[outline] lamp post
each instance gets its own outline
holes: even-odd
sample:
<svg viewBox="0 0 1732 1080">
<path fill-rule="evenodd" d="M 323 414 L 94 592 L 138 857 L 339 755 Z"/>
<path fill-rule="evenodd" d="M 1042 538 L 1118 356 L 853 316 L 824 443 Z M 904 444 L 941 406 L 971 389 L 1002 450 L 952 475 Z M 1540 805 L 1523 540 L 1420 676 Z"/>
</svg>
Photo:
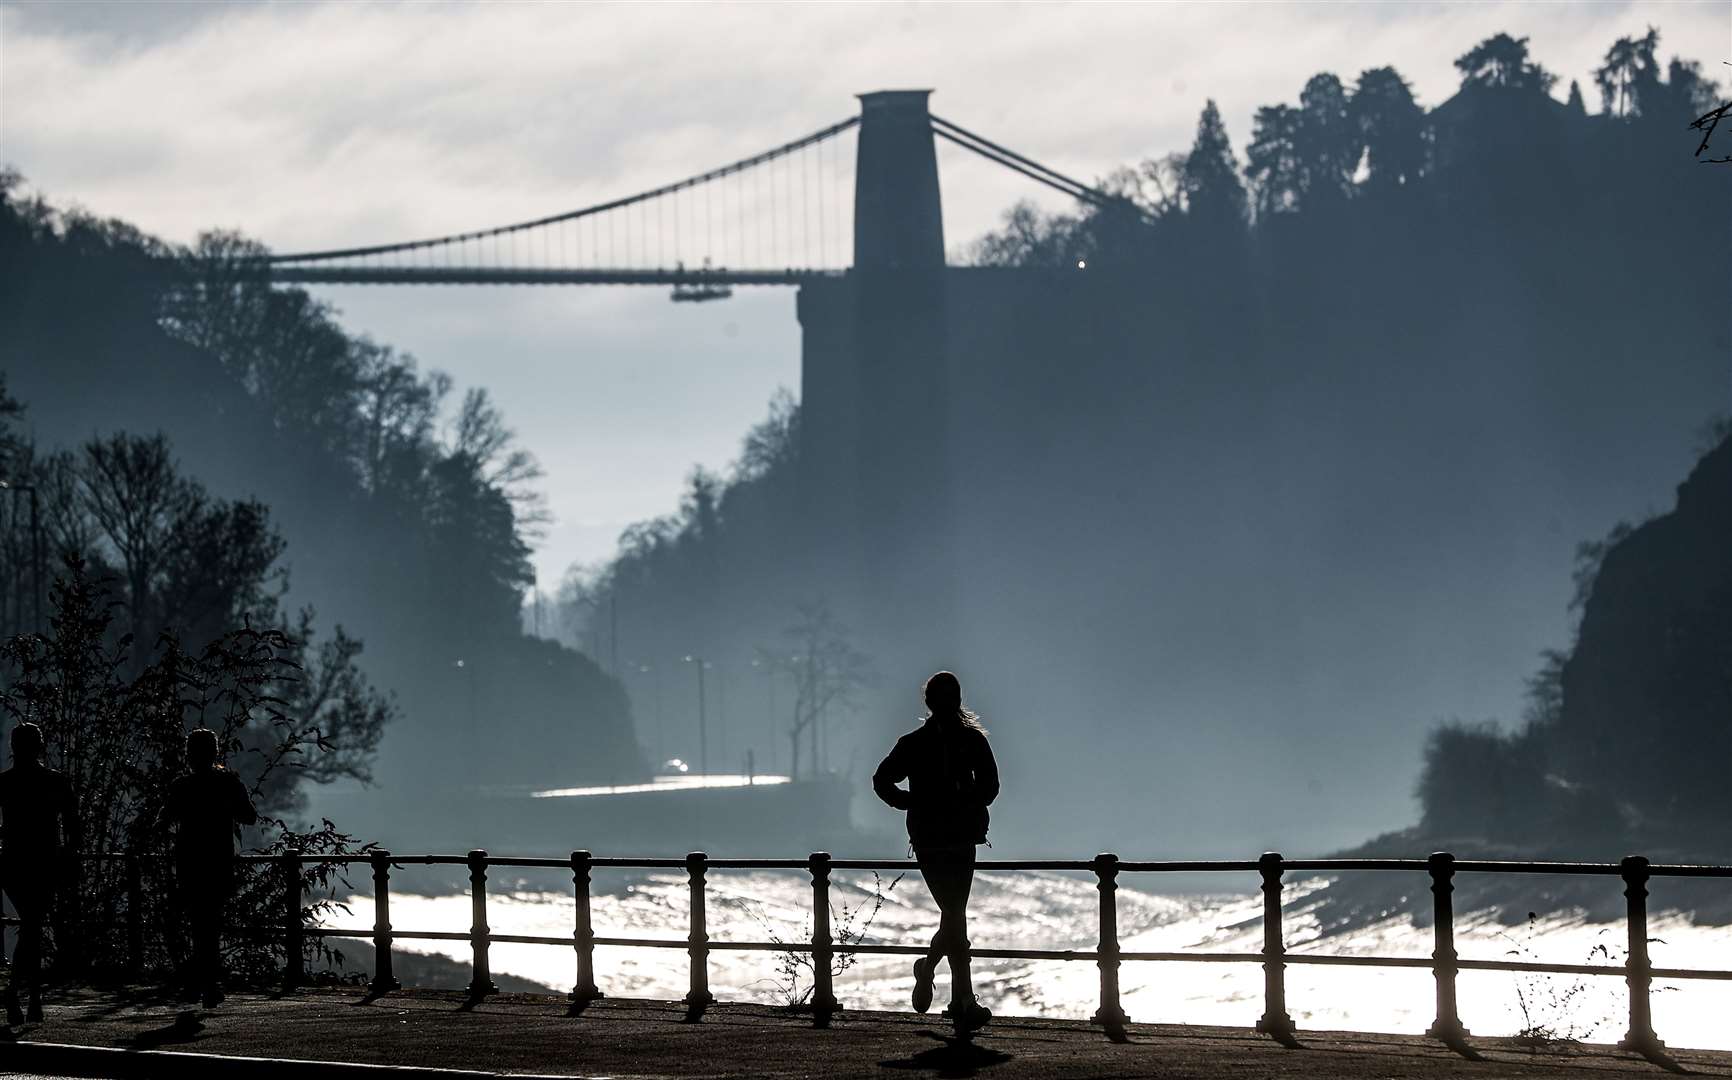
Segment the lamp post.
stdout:
<svg viewBox="0 0 1732 1080">
<path fill-rule="evenodd" d="M 639 676 L 652 675 L 653 695 L 653 733 L 654 755 L 658 768 L 665 759 L 665 748 L 662 733 L 660 670 L 653 664 L 637 664 L 636 669 Z"/>
<path fill-rule="evenodd" d="M 751 662 L 752 667 L 761 670 L 765 678 L 767 706 L 766 711 L 768 741 L 771 753 L 770 768 L 775 770 L 777 755 L 777 741 L 775 695 L 774 687 L 775 677 L 775 665 L 755 657 Z"/>
<path fill-rule="evenodd" d="M 476 693 L 474 668 L 463 659 L 458 657 L 452 665 L 467 677 L 468 722 L 467 727 L 467 766 L 466 770 L 472 791 L 479 791 L 479 784 L 477 768 L 478 762 L 477 728 L 476 721 Z"/>
<path fill-rule="evenodd" d="M 683 660 L 688 663 L 695 663 L 697 672 L 698 707 L 700 746 L 700 774 L 707 777 L 707 725 L 705 683 L 704 671 L 708 664 L 701 656 L 686 655 Z"/>
</svg>

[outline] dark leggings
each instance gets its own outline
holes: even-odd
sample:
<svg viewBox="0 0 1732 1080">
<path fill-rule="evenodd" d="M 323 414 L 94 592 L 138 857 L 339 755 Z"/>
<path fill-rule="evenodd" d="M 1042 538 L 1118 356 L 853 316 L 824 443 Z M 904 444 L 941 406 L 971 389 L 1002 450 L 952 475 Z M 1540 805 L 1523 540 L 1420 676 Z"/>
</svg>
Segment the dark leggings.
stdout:
<svg viewBox="0 0 1732 1080">
<path fill-rule="evenodd" d="M 972 1001 L 973 995 L 969 957 L 969 943 L 966 910 L 975 869 L 975 849 L 973 844 L 916 849 L 917 865 L 940 911 L 940 926 L 932 940 L 927 959 L 934 964 L 940 956 L 950 958 L 953 1003 Z"/>
<path fill-rule="evenodd" d="M 8 865 L 4 886 L 6 894 L 11 900 L 20 922 L 17 944 L 13 958 L 15 977 L 13 988 L 28 986 L 34 995 L 40 986 L 42 943 L 45 923 L 51 903 L 51 892 L 32 878 L 20 874 L 20 867 Z"/>
<path fill-rule="evenodd" d="M 190 987 L 203 991 L 219 990 L 222 980 L 221 935 L 226 906 L 234 890 L 233 873 L 220 860 L 213 866 L 208 862 L 183 862 L 176 868 L 182 917 L 191 939 L 190 967 L 184 979 Z"/>
</svg>

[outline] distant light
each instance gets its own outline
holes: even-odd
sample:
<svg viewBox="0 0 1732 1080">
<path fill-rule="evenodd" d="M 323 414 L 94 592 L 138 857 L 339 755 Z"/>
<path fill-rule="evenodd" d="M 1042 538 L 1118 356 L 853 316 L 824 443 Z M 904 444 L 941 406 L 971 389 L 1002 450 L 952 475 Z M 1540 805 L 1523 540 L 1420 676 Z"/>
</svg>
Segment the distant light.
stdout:
<svg viewBox="0 0 1732 1080">
<path fill-rule="evenodd" d="M 1086 269 L 1086 260 L 1080 259 L 1077 262 L 1077 269 L 1081 270 Z"/>
</svg>

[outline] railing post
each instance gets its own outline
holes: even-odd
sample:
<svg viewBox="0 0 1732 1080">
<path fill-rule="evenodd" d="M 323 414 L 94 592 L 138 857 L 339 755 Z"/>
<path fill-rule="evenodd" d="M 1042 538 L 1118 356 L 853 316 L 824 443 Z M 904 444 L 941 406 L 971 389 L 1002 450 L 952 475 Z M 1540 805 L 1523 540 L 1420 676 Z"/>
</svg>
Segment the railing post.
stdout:
<svg viewBox="0 0 1732 1080">
<path fill-rule="evenodd" d="M 1436 983 L 1436 1015 L 1427 1035 L 1453 1046 L 1463 1043 L 1468 1033 L 1459 1018 L 1457 996 L 1457 954 L 1454 946 L 1453 927 L 1453 879 L 1455 858 L 1450 852 L 1435 852 L 1429 856 L 1427 865 L 1434 899 L 1434 932 L 1433 971 Z"/>
<path fill-rule="evenodd" d="M 398 989 L 401 985 L 394 975 L 392 948 L 393 937 L 390 919 L 390 851 L 381 849 L 370 852 L 375 909 L 373 944 L 375 955 L 375 974 L 368 988 L 373 995 L 381 995 Z"/>
<path fill-rule="evenodd" d="M 1619 1044 L 1620 1048 L 1648 1056 L 1659 1053 L 1665 1048 L 1652 1029 L 1650 1003 L 1651 968 L 1648 952 L 1647 908 L 1649 862 L 1645 857 L 1632 855 L 1624 858 L 1620 864 L 1627 902 L 1627 934 L 1626 980 L 1629 990 L 1629 1030 Z"/>
<path fill-rule="evenodd" d="M 1100 853 L 1093 861 L 1099 895 L 1099 926 L 1098 963 L 1100 982 L 1100 1004 L 1091 1021 L 1101 1025 L 1110 1033 L 1122 1033 L 1129 1019 L 1121 1008 L 1119 982 L 1120 952 L 1117 929 L 1116 906 L 1116 879 L 1119 872 L 1119 857 L 1111 853 Z"/>
<path fill-rule="evenodd" d="M 813 920 L 812 955 L 814 986 L 812 1001 L 815 1025 L 827 1026 L 832 1014 L 841 1009 L 833 993 L 833 944 L 829 895 L 831 867 L 831 855 L 826 852 L 814 852 L 809 857 L 808 867 L 812 877 L 813 903 Z"/>
<path fill-rule="evenodd" d="M 702 851 L 689 853 L 686 859 L 690 880 L 690 925 L 689 930 L 690 988 L 684 1002 L 690 1010 L 700 1010 L 715 1001 L 708 988 L 707 959 L 709 955 L 705 903 L 705 878 L 707 866 L 707 855 Z"/>
<path fill-rule="evenodd" d="M 472 979 L 468 993 L 473 1000 L 498 991 L 491 979 L 489 960 L 490 933 L 486 918 L 486 872 L 488 856 L 486 850 L 477 849 L 467 852 L 467 862 L 470 872 L 472 899 L 472 926 L 470 935 L 472 948 Z"/>
<path fill-rule="evenodd" d="M 284 990 L 293 990 L 304 982 L 305 971 L 302 875 L 302 854 L 298 849 L 290 848 L 283 854 L 281 862 L 284 893 L 285 969 Z"/>
<path fill-rule="evenodd" d="M 144 948 L 143 913 L 144 895 L 142 877 L 142 861 L 137 851 L 128 851 L 125 856 L 124 862 L 127 911 L 126 916 L 127 963 L 129 975 L 134 978 L 140 977 L 144 969 Z"/>
<path fill-rule="evenodd" d="M 574 947 L 576 954 L 576 981 L 570 996 L 574 1002 L 585 1003 L 605 996 L 595 985 L 593 973 L 593 941 L 595 936 L 592 925 L 591 902 L 591 877 L 592 855 L 588 850 L 572 851 L 570 859 L 576 900 L 574 935 Z"/>
<path fill-rule="evenodd" d="M 1283 856 L 1276 852 L 1266 852 L 1258 859 L 1264 898 L 1264 945 L 1262 950 L 1265 981 L 1265 1012 L 1255 1029 L 1268 1034 L 1287 1045 L 1294 1042 L 1294 1028 L 1286 1007 L 1284 979 L 1284 949 L 1282 929 L 1282 890 Z"/>
</svg>

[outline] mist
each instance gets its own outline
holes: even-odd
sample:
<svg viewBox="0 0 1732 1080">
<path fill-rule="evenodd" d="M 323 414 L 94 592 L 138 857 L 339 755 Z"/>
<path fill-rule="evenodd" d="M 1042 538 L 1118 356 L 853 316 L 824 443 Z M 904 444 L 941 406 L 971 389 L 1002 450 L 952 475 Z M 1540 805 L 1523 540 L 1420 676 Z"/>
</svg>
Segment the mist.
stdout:
<svg viewBox="0 0 1732 1080">
<path fill-rule="evenodd" d="M 1456 90 L 1428 109 L 1382 56 L 1356 58 L 1359 77 L 1318 75 L 1236 125 L 1209 101 L 1191 140 L 1084 183 L 1047 168 L 1040 201 L 1001 206 L 989 231 L 955 235 L 947 179 L 957 146 L 1004 163 L 910 94 L 869 95 L 851 158 L 814 157 L 813 172 L 845 181 L 851 261 L 687 306 L 614 284 L 585 310 L 631 313 L 568 339 L 557 320 L 514 330 L 535 347 L 472 366 L 461 384 L 414 360 L 424 341 L 367 336 L 411 318 L 436 356 L 465 334 L 456 286 L 388 291 L 400 269 L 296 262 L 231 232 L 180 247 L 8 182 L 14 247 L 4 367 L 36 460 L 118 431 L 165 434 L 182 471 L 224 499 L 258 498 L 283 538 L 284 610 L 305 605 L 364 644 L 359 667 L 394 707 L 365 784 L 306 785 L 297 806 L 389 843 L 684 850 L 708 833 L 719 849 L 899 848 L 895 821 L 871 797 L 866 777 L 894 739 L 921 719 L 920 685 L 934 670 L 955 670 L 996 745 L 1011 799 L 995 810 L 994 844 L 1012 854 L 1073 855 L 1114 848 L 1152 857 L 1335 851 L 1436 818 L 1421 798 L 1434 733 L 1492 720 L 1508 736 L 1545 728 L 1561 784 L 1593 784 L 1564 766 L 1570 729 L 1534 725 L 1535 678 L 1572 649 L 1594 578 L 1580 548 L 1665 513 L 1709 447 L 1732 388 L 1724 171 L 1700 163 L 1688 124 L 1718 92 L 1699 64 L 1653 52 L 1624 83 L 1608 58 L 1601 108 L 1531 59 L 1525 39 L 1461 40 Z M 580 800 L 658 783 L 670 760 L 762 790 L 737 803 L 731 788 L 687 794 L 677 810 Z M 654 485 L 694 443 L 660 417 L 708 411 L 765 419 L 715 439 L 678 493 Z M 622 506 L 644 517 L 555 584 L 535 564 L 548 535 L 604 536 Z M 520 416 L 538 431 L 564 417 L 611 448 L 581 460 L 541 453 L 514 432 Z M 570 365 L 642 388 L 631 412 L 553 391 Z M 707 263 L 683 255 L 662 286 L 726 293 Z M 486 391 L 489 365 L 529 365 L 532 375 L 504 406 Z M 528 325 L 549 300 L 526 293 L 512 309 Z M 666 347 L 667 326 L 692 336 L 688 352 Z"/>
</svg>

